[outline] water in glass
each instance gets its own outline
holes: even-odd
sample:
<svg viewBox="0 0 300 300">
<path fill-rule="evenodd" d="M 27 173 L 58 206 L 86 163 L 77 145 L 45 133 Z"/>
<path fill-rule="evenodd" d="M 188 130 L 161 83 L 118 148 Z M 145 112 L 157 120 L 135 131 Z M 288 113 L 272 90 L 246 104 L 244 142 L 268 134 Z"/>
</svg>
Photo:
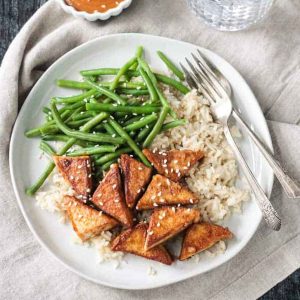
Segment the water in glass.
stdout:
<svg viewBox="0 0 300 300">
<path fill-rule="evenodd" d="M 216 28 L 217 29 L 227 31 L 235 31 L 244 29 L 257 22 L 261 20 L 267 13 L 273 4 L 274 0 L 186 0 L 191 8 L 196 14 L 198 16 L 203 19 L 205 23 Z"/>
</svg>

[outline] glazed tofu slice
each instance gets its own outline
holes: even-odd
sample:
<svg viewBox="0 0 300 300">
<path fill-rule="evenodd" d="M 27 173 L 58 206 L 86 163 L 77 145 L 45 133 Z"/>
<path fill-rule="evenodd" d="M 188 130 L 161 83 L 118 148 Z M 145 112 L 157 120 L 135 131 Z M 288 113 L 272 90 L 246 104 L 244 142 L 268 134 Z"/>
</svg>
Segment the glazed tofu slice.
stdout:
<svg viewBox="0 0 300 300">
<path fill-rule="evenodd" d="M 63 177 L 70 185 L 76 193 L 77 197 L 85 201 L 90 197 L 92 186 L 91 164 L 89 156 L 68 157 L 64 156 L 52 156 L 58 170 Z"/>
<path fill-rule="evenodd" d="M 185 260 L 198 253 L 207 249 L 211 247 L 219 241 L 224 240 L 231 239 L 233 236 L 229 229 L 218 225 L 207 223 L 202 223 L 198 224 L 193 224 L 187 231 L 184 238 L 180 255 L 179 260 Z"/>
<path fill-rule="evenodd" d="M 200 211 L 194 208 L 170 207 L 164 207 L 162 208 L 155 209 L 150 218 L 149 225 L 146 238 L 145 249 L 148 250 L 160 244 L 173 237 L 177 234 L 185 229 L 192 224 L 199 222 L 200 218 Z"/>
<path fill-rule="evenodd" d="M 99 208 L 109 215 L 116 219 L 126 227 L 131 227 L 133 224 L 133 218 L 132 213 L 126 204 L 124 196 L 119 168 L 117 164 L 113 164 L 102 181 L 101 181 L 92 198 L 92 202 Z"/>
<path fill-rule="evenodd" d="M 72 224 L 74 230 L 82 241 L 85 241 L 100 234 L 102 232 L 113 228 L 118 225 L 118 222 L 114 219 L 106 215 L 101 211 L 99 211 L 90 207 L 78 200 L 74 197 L 70 196 L 65 196 L 64 200 L 68 216 Z"/>
<path fill-rule="evenodd" d="M 132 208 L 135 206 L 136 202 L 143 192 L 146 185 L 150 182 L 152 170 L 144 165 L 144 164 L 134 159 L 128 155 L 124 154 L 125 155 L 121 155 L 120 162 L 121 169 L 123 174 L 124 181 L 125 197 L 128 208 Z"/>
<path fill-rule="evenodd" d="M 148 224 L 142 223 L 133 228 L 128 229 L 123 232 L 112 241 L 111 246 L 112 251 L 120 251 L 129 253 L 133 254 L 168 265 L 171 265 L 173 260 L 167 250 L 162 246 L 158 246 L 146 251 L 144 247 L 147 233 Z"/>
<path fill-rule="evenodd" d="M 174 205 L 181 204 L 179 205 L 196 204 L 198 201 L 198 197 L 187 188 L 177 183 L 172 181 L 164 176 L 160 175 L 154 175 L 145 193 L 139 201 L 136 207 L 138 211 L 141 210 L 152 209 L 159 206 L 170 205 Z"/>
<path fill-rule="evenodd" d="M 187 175 L 194 164 L 198 162 L 204 155 L 203 151 L 181 150 L 159 151 L 152 151 L 148 149 L 144 149 L 143 152 L 147 158 L 153 165 L 158 172 L 158 173 L 167 177 L 174 181 L 179 181 L 183 177 Z"/>
</svg>

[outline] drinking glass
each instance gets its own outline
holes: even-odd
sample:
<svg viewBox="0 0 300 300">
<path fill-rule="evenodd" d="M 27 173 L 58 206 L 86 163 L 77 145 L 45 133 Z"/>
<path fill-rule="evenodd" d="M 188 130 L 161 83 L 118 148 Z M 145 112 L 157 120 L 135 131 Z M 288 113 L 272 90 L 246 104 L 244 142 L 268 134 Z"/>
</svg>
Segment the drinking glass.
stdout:
<svg viewBox="0 0 300 300">
<path fill-rule="evenodd" d="M 203 19 L 205 23 L 219 30 L 228 31 L 236 31 L 244 29 L 257 22 L 264 18 L 271 7 L 274 1 L 275 0 L 187 0 L 189 7 L 194 11 L 196 15 Z"/>
</svg>

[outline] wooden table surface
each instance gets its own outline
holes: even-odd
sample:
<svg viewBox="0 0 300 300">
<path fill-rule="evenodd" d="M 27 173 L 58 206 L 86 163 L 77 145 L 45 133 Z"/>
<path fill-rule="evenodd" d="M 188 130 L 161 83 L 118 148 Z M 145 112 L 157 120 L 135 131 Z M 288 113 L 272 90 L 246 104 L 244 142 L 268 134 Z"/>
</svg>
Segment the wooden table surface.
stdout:
<svg viewBox="0 0 300 300">
<path fill-rule="evenodd" d="M 0 37 L 1 41 L 0 48 L 0 63 L 9 45 L 20 29 L 23 25 L 31 16 L 46 0 L 0 0 Z M 300 299 L 300 269 L 294 273 L 273 288 L 262 297 L 260 298 L 261 300 L 282 299 L 293 300 Z"/>
</svg>

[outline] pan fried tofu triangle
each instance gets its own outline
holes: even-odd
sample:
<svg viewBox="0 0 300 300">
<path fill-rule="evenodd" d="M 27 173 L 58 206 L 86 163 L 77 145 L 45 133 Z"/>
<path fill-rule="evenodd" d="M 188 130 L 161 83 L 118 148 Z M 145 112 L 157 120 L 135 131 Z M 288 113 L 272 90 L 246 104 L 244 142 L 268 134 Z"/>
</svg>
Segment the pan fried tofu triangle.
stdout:
<svg viewBox="0 0 300 300">
<path fill-rule="evenodd" d="M 201 223 L 199 224 L 195 224 L 190 227 L 187 231 L 183 240 L 183 243 L 179 259 L 184 260 L 194 255 L 211 247 L 218 242 L 222 240 L 231 239 L 233 236 L 229 229 L 218 225 L 207 223 Z"/>
<path fill-rule="evenodd" d="M 114 219 L 104 214 L 100 211 L 98 211 L 77 200 L 75 197 L 69 196 L 65 196 L 64 200 L 68 215 L 71 222 L 74 230 L 82 241 L 85 241 L 93 237 L 98 235 L 104 231 L 109 230 L 118 225 L 118 222 Z"/>
<path fill-rule="evenodd" d="M 132 158 L 126 154 L 121 155 L 120 163 L 124 179 L 125 195 L 126 202 L 129 208 L 133 208 L 135 206 L 136 202 L 140 196 L 143 192 L 144 188 L 149 182 L 151 178 L 151 174 L 152 172 L 151 168 L 146 167 L 144 164 Z"/>
<path fill-rule="evenodd" d="M 182 205 L 195 204 L 199 201 L 195 194 L 191 192 L 188 188 L 182 186 L 178 183 L 174 182 L 167 178 L 161 175 L 154 175 L 145 193 L 140 200 L 136 206 L 137 210 L 153 209 L 158 206 L 169 205 L 173 205 L 180 204 Z"/>
<path fill-rule="evenodd" d="M 131 227 L 133 224 L 133 218 L 132 213 L 125 203 L 120 174 L 118 164 L 113 164 L 108 172 L 97 188 L 92 198 L 92 202 L 98 207 L 106 213 L 116 219 L 126 227 Z"/>
<path fill-rule="evenodd" d="M 53 159 L 56 165 L 58 170 L 63 177 L 71 186 L 78 196 L 84 200 L 88 200 L 88 198 L 91 192 L 92 186 L 91 166 L 90 157 L 88 156 L 69 157 L 63 156 L 53 156 Z"/>
<path fill-rule="evenodd" d="M 146 251 L 144 248 L 146 237 L 148 224 L 142 223 L 133 228 L 128 229 L 123 232 L 112 241 L 111 246 L 112 251 L 121 251 L 134 254 L 148 259 L 154 260 L 167 265 L 172 265 L 172 259 L 170 255 L 166 249 L 162 246 L 158 246 Z"/>
<path fill-rule="evenodd" d="M 164 152 L 162 151 L 152 151 L 148 149 L 144 149 L 143 152 L 147 158 L 153 165 L 158 172 L 158 173 L 167 177 L 174 181 L 179 181 L 183 177 L 188 175 L 190 170 L 196 162 L 197 163 L 204 155 L 203 151 L 181 150 L 172 150 Z"/>
<path fill-rule="evenodd" d="M 147 236 L 145 245 L 145 249 L 150 249 L 166 241 L 185 229 L 193 223 L 199 222 L 200 218 L 200 210 L 193 208 L 171 207 L 162 207 L 164 208 L 155 209 L 150 218 L 149 227 L 147 232 Z"/>
</svg>

